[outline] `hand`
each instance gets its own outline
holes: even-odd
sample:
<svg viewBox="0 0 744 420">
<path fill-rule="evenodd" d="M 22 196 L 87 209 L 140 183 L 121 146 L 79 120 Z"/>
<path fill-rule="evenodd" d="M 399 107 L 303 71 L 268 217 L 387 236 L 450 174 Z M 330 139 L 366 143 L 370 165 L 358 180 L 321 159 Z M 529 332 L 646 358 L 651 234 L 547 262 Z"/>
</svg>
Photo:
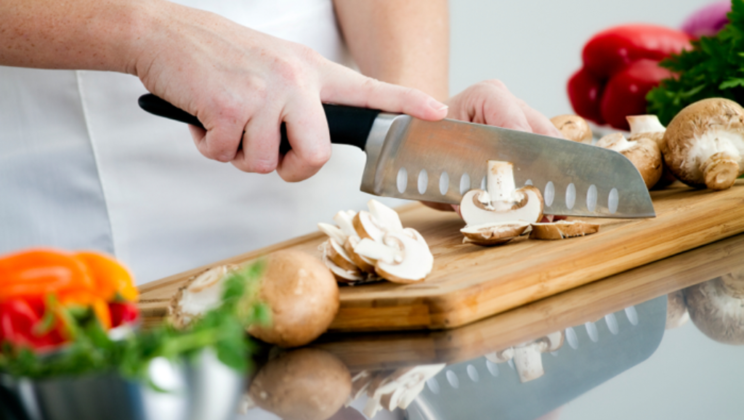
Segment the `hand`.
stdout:
<svg viewBox="0 0 744 420">
<path fill-rule="evenodd" d="M 130 72 L 138 76 L 149 91 L 197 117 L 207 130 L 191 127 L 191 132 L 198 149 L 207 158 L 229 163 L 246 172 L 268 173 L 276 170 L 283 179 L 290 182 L 303 180 L 315 174 L 330 157 L 331 153 L 329 134 L 322 103 L 330 103 L 380 109 L 385 111 L 406 113 L 425 120 L 437 120 L 446 117 L 446 106 L 420 91 L 379 82 L 327 60 L 309 48 L 260 33 L 213 14 L 165 2 L 156 2 L 152 28 L 136 45 L 136 58 Z M 283 121 L 286 125 L 288 138 L 293 149 L 284 156 L 279 156 L 280 126 Z"/>
</svg>

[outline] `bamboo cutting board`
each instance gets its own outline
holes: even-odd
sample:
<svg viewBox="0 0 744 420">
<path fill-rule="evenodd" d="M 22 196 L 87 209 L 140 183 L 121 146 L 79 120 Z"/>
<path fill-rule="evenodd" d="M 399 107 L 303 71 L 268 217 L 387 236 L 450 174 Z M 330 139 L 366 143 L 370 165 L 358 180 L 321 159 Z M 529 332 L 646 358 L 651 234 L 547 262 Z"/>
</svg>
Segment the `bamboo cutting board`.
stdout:
<svg viewBox="0 0 744 420">
<path fill-rule="evenodd" d="M 602 225 L 599 233 L 585 237 L 554 241 L 541 241 L 522 238 L 502 246 L 486 248 L 463 243 L 459 229 L 464 225 L 456 214 L 433 211 L 417 203 L 398 209 L 404 226 L 417 229 L 429 244 L 435 259 L 433 271 L 425 282 L 408 285 L 381 283 L 341 288 L 341 308 L 331 327 L 332 331 L 368 331 L 454 328 L 669 256 L 744 232 L 744 180 L 739 180 L 733 188 L 723 191 L 695 190 L 678 183 L 664 190 L 651 193 L 658 217 L 651 219 L 594 219 Z M 327 238 L 318 232 L 172 276 L 143 286 L 140 306 L 147 323 L 165 316 L 169 299 L 187 279 L 214 265 L 244 262 L 280 249 L 296 249 L 320 256 L 317 246 Z"/>
</svg>

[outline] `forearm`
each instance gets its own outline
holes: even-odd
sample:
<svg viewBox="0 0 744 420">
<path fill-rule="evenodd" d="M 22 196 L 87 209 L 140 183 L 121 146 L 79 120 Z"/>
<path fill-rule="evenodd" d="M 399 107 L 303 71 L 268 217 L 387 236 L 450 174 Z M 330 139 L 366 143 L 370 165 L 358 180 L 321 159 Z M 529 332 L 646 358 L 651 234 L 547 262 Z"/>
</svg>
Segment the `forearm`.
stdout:
<svg viewBox="0 0 744 420">
<path fill-rule="evenodd" d="M 378 0 L 370 1 L 348 0 L 334 0 L 337 14 L 347 44 L 361 71 L 366 75 L 387 82 L 419 89 L 441 100 L 446 100 L 449 94 L 448 89 L 449 29 L 447 0 Z"/>
<path fill-rule="evenodd" d="M 158 7 L 168 7 L 165 2 L 154 0 L 4 0 L 0 2 L 0 65 L 42 68 L 106 70 L 133 73 L 136 60 L 133 53 L 134 48 Z"/>
</svg>

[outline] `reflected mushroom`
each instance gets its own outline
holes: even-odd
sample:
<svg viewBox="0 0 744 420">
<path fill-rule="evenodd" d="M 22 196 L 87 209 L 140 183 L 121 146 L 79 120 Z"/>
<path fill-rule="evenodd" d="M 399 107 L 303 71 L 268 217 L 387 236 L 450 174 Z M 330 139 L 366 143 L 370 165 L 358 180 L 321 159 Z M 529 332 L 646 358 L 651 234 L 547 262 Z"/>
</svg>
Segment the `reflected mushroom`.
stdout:
<svg viewBox="0 0 744 420">
<path fill-rule="evenodd" d="M 393 371 L 382 371 L 374 373 L 365 372 L 355 375 L 357 382 L 352 389 L 351 400 L 356 399 L 366 389 L 368 400 L 363 412 L 367 417 L 372 418 L 382 409 L 392 411 L 397 408 L 406 409 L 423 390 L 427 380 L 436 376 L 447 364 L 434 364 L 432 365 L 421 365 L 397 369 Z"/>
<path fill-rule="evenodd" d="M 725 344 L 740 345 L 744 344 L 744 272 L 730 273 L 709 281 L 689 287 L 684 290 L 684 295 L 690 317 L 699 330 L 712 339 Z"/>
<path fill-rule="evenodd" d="M 672 329 L 680 327 L 689 321 L 689 315 L 682 290 L 667 294 L 667 315 L 665 329 Z"/>
<path fill-rule="evenodd" d="M 564 339 L 564 335 L 562 331 L 558 331 L 530 342 L 524 343 L 514 347 L 514 362 L 521 382 L 523 383 L 531 381 L 544 375 L 544 371 L 542 363 L 542 353 L 556 351 L 563 345 Z"/>
<path fill-rule="evenodd" d="M 281 354 L 276 358 L 269 361 L 255 376 L 248 390 L 245 405 L 249 406 L 253 405 L 273 413 L 286 420 L 327 420 L 343 407 L 352 389 L 351 376 L 346 366 L 335 356 L 328 352 L 318 349 L 305 348 Z"/>
</svg>

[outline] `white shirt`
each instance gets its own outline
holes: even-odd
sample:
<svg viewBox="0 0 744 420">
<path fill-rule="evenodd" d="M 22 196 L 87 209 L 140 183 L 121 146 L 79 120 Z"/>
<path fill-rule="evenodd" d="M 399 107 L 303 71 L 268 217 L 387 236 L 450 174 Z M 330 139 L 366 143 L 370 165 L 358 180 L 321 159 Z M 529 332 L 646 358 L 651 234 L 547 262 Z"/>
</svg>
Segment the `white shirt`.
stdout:
<svg viewBox="0 0 744 420">
<path fill-rule="evenodd" d="M 29 69 L 0 67 L 0 248 L 1 253 L 33 246 L 51 246 L 72 249 L 96 249 L 113 253 L 130 267 L 140 284 L 313 231 L 318 221 L 329 221 L 338 209 L 361 209 L 370 196 L 358 191 L 365 159 L 363 151 L 346 146 L 334 146 L 332 160 L 311 180 L 293 184 L 283 183 L 276 173 L 262 175 L 241 173 L 231 165 L 208 160 L 198 153 L 184 124 L 152 116 L 139 109 L 136 99 L 147 91 L 134 76 L 107 72 Z M 274 0 L 270 1 L 230 0 L 184 0 L 179 3 L 212 11 L 244 25 L 287 40 L 307 45 L 336 62 L 348 62 L 348 55 L 339 32 L 330 0 Z"/>
</svg>

